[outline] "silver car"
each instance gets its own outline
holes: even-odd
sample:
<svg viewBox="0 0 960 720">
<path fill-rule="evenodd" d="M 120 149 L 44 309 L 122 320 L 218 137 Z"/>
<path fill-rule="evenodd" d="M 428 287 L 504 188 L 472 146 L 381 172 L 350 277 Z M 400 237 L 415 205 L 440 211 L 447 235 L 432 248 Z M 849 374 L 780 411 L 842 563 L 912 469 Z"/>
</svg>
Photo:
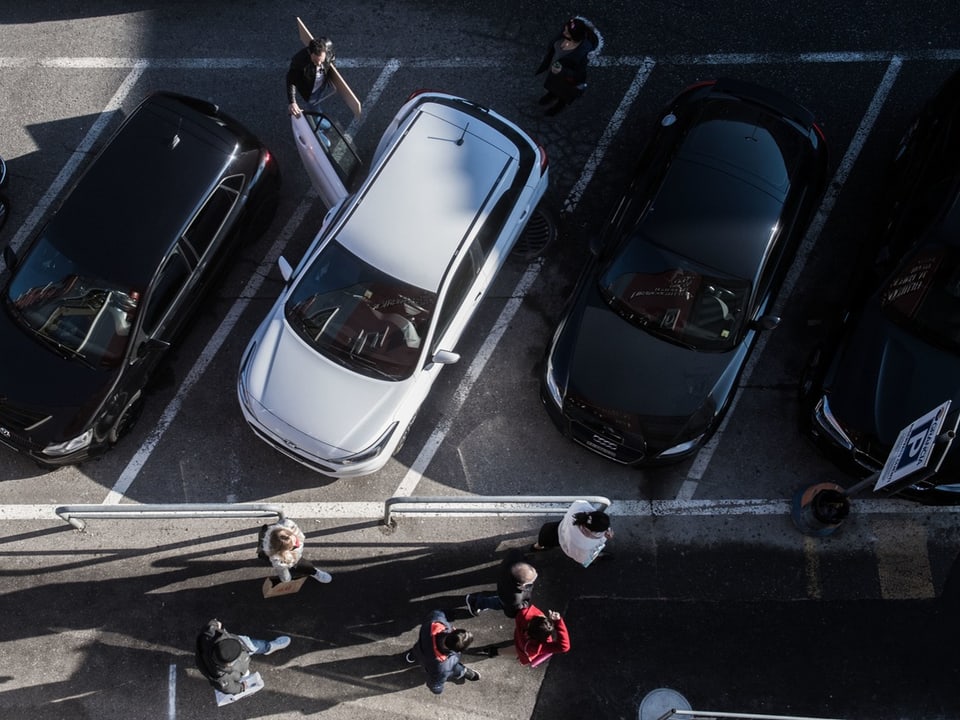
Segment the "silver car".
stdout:
<svg viewBox="0 0 960 720">
<path fill-rule="evenodd" d="M 369 174 L 354 194 L 348 192 L 336 162 L 350 151 L 339 136 L 319 138 L 318 123 L 295 117 L 294 132 L 309 174 L 331 208 L 316 238 L 295 270 L 283 257 L 279 263 L 286 287 L 250 341 L 241 362 L 237 391 L 244 416 L 257 435 L 288 456 L 325 475 L 343 477 L 369 474 L 382 468 L 399 446 L 443 365 L 457 362 L 456 343 L 548 187 L 548 163 L 545 151 L 519 127 L 487 108 L 455 96 L 426 92 L 414 95 L 399 111 L 379 143 Z"/>
</svg>

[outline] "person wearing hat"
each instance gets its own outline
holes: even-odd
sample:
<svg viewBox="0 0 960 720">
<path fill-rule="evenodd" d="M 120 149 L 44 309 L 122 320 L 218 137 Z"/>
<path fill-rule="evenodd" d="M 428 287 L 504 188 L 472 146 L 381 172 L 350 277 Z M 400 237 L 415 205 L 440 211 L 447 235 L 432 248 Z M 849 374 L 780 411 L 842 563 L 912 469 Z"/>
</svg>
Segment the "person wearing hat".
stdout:
<svg viewBox="0 0 960 720">
<path fill-rule="evenodd" d="M 571 17 L 564 23 L 560 33 L 549 44 L 545 56 L 534 74 L 538 75 L 548 70 L 544 83 L 545 94 L 538 100 L 539 104 L 547 106 L 546 115 L 550 116 L 555 115 L 583 93 L 586 83 L 586 71 L 589 60 L 589 53 L 595 48 L 592 39 L 596 37 L 596 33 L 582 17 Z"/>
<path fill-rule="evenodd" d="M 280 636 L 271 641 L 264 641 L 228 632 L 219 620 L 211 619 L 196 638 L 196 661 L 200 671 L 213 687 L 223 693 L 233 695 L 245 692 L 248 688 L 250 657 L 257 654 L 268 655 L 287 647 L 291 641 L 288 636 Z"/>
<path fill-rule="evenodd" d="M 576 500 L 570 506 L 561 521 L 544 523 L 540 529 L 537 542 L 532 545 L 530 551 L 537 552 L 547 550 L 560 546 L 565 554 L 585 567 L 598 557 L 609 556 L 604 550 L 607 541 L 612 538 L 614 533 L 610 527 L 610 518 L 604 511 L 594 509 L 591 504 L 583 500 Z"/>
</svg>

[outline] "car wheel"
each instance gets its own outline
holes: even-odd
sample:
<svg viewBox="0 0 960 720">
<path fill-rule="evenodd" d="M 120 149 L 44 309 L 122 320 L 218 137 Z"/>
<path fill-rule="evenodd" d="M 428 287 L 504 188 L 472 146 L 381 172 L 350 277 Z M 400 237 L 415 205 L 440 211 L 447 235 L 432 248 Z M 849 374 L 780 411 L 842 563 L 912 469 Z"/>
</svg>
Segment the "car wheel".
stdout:
<svg viewBox="0 0 960 720">
<path fill-rule="evenodd" d="M 112 445 L 132 430 L 140 416 L 143 408 L 143 400 L 141 392 L 137 391 L 133 397 L 129 400 L 110 429 L 107 435 L 108 442 Z"/>
</svg>

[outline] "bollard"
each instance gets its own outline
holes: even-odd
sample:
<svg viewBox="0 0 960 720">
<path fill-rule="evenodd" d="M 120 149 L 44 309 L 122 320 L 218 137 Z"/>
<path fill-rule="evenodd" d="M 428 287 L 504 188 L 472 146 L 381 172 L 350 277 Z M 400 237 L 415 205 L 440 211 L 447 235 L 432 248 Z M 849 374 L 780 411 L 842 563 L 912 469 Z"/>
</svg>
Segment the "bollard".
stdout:
<svg viewBox="0 0 960 720">
<path fill-rule="evenodd" d="M 809 536 L 824 537 L 831 535 L 849 514 L 850 506 L 849 498 L 842 487 L 834 483 L 825 482 L 815 484 L 799 491 L 794 495 L 791 512 L 794 523 L 801 532 Z"/>
</svg>

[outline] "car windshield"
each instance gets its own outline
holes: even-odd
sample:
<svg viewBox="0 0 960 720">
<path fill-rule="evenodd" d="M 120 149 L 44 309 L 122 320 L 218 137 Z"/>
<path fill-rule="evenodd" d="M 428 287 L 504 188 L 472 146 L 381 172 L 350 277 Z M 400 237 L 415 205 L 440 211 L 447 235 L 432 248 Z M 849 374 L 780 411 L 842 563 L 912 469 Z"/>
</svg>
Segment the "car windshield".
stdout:
<svg viewBox="0 0 960 720">
<path fill-rule="evenodd" d="M 960 352 L 960 248 L 945 246 L 928 246 L 923 248 L 902 266 L 881 291 L 880 299 L 882 311 L 887 318 L 931 343 L 955 352 Z"/>
<path fill-rule="evenodd" d="M 5 298 L 8 306 L 21 324 L 39 338 L 66 356 L 79 359 L 94 367 L 115 367 L 120 364 L 127 346 L 140 295 L 138 291 L 111 282 L 63 255 L 47 238 L 42 238 L 16 269 Z"/>
<path fill-rule="evenodd" d="M 390 380 L 401 380 L 410 376 L 417 367 L 436 303 L 436 294 L 403 282 L 366 263 L 334 240 L 322 251 L 303 275 L 285 305 L 285 317 L 302 339 L 327 358 L 363 375 Z"/>
<path fill-rule="evenodd" d="M 602 273 L 599 280 L 601 293 L 611 308 L 627 321 L 662 338 L 696 350 L 722 351 L 734 346 L 749 295 L 750 285 L 747 281 L 722 275 L 635 236 L 629 241 Z"/>
</svg>

